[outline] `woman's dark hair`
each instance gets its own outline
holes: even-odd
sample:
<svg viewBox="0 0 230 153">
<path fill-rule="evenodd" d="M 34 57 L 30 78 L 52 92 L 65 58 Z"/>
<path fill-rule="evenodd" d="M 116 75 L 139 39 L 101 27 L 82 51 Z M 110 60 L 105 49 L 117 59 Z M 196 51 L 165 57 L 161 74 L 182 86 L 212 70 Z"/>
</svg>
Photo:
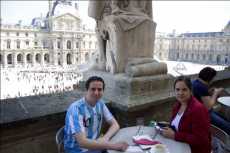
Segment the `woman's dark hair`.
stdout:
<svg viewBox="0 0 230 153">
<path fill-rule="evenodd" d="M 216 70 L 210 67 L 206 67 L 202 69 L 199 73 L 198 77 L 204 81 L 209 82 L 216 76 L 217 72 Z"/>
<path fill-rule="evenodd" d="M 103 89 L 104 91 L 105 85 L 104 81 L 101 77 L 95 76 L 93 76 L 89 78 L 88 79 L 86 82 L 85 86 L 88 91 L 90 84 L 90 83 L 95 81 L 99 81 L 103 83 Z"/>
<path fill-rule="evenodd" d="M 192 92 L 192 86 L 191 79 L 188 77 L 184 76 L 180 76 L 178 77 L 177 77 L 174 83 L 174 88 L 175 90 L 175 86 L 177 82 L 182 81 L 186 84 L 186 85 Z"/>
</svg>

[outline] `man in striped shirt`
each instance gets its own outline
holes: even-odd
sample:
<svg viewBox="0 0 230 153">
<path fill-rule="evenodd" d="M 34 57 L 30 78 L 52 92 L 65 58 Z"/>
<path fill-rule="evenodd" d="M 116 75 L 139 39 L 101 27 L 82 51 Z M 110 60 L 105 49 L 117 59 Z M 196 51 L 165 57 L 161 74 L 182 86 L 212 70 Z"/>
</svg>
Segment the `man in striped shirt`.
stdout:
<svg viewBox="0 0 230 153">
<path fill-rule="evenodd" d="M 119 142 L 115 143 L 109 142 L 110 138 L 119 130 L 119 126 L 117 122 L 102 100 L 101 99 L 105 86 L 103 79 L 96 76 L 94 76 L 89 78 L 86 82 L 86 86 L 87 92 L 85 97 L 71 104 L 67 111 L 65 120 L 64 137 L 64 147 L 66 153 L 93 153 L 97 152 L 98 153 L 106 149 L 124 151 L 127 149 L 128 145 L 126 142 Z M 110 126 L 108 130 L 103 137 L 99 138 L 103 117 Z"/>
</svg>

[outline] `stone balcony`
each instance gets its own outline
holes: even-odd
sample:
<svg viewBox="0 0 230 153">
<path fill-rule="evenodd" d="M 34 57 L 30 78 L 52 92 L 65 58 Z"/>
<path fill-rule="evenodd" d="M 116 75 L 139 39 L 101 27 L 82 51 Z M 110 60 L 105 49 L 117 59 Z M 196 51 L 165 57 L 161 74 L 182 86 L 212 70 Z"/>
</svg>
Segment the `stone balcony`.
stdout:
<svg viewBox="0 0 230 153">
<path fill-rule="evenodd" d="M 3 100 L 1 102 L 1 108 L 0 121 L 1 127 L 0 148 L 0 152 L 5 153 L 57 153 L 57 150 L 55 142 L 55 135 L 57 130 L 64 125 L 64 119 L 66 110 L 69 105 L 74 101 L 80 98 L 84 95 L 84 90 L 82 90 L 83 86 L 82 87 L 73 91 L 51 95 L 46 95 L 34 96 L 19 98 Z M 159 121 L 161 120 L 168 121 L 173 103 L 174 103 L 175 99 L 172 94 L 172 96 L 167 98 L 154 101 L 154 104 L 150 105 L 149 102 L 147 107 L 143 104 L 137 106 L 135 110 L 123 110 L 123 109 L 114 107 L 111 102 L 105 99 L 107 104 L 115 116 L 122 127 L 134 125 L 136 124 L 136 119 L 143 116 L 146 125 L 151 120 L 155 120 Z M 226 71 L 219 72 L 213 84 L 216 86 L 220 86 L 228 89 L 229 91 L 230 85 L 230 70 L 224 70 Z M 190 77 L 193 78 L 197 77 L 197 74 Z"/>
</svg>

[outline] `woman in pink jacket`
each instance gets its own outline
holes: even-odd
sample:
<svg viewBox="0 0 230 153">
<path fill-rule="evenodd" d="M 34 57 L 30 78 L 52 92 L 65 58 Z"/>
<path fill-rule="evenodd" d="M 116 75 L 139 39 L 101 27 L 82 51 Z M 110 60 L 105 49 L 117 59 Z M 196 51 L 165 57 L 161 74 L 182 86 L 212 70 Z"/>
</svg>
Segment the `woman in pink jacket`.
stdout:
<svg viewBox="0 0 230 153">
<path fill-rule="evenodd" d="M 173 129 L 168 127 L 163 128 L 162 135 L 168 138 L 170 138 L 179 141 L 187 143 L 190 145 L 192 153 L 210 153 L 211 151 L 211 142 L 210 123 L 208 111 L 205 107 L 192 96 L 192 87 L 190 79 L 184 76 L 181 76 L 176 79 L 174 86 L 177 101 L 173 109 L 173 111 L 170 124 Z"/>
</svg>

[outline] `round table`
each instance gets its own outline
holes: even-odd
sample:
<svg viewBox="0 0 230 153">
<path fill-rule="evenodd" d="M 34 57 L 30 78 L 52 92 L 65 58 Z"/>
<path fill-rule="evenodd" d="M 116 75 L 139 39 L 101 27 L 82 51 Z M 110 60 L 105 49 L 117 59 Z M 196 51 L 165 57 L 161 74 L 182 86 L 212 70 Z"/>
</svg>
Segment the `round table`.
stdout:
<svg viewBox="0 0 230 153">
<path fill-rule="evenodd" d="M 216 100 L 223 106 L 224 114 L 225 116 L 228 121 L 230 121 L 230 96 L 226 96 L 224 97 L 220 97 Z"/>
<path fill-rule="evenodd" d="M 132 137 L 138 134 L 138 130 L 140 134 L 146 134 L 152 136 L 156 134 L 156 131 L 154 127 L 142 126 L 140 130 L 139 131 L 139 126 L 135 126 L 133 127 L 129 127 L 120 129 L 116 135 L 111 139 L 112 142 L 125 141 L 131 146 L 135 145 L 133 142 Z M 159 134 L 158 133 L 154 139 L 155 140 L 159 141 L 163 144 L 168 148 L 169 153 L 191 153 L 191 150 L 189 145 L 185 143 L 180 142 L 170 139 L 164 137 Z M 107 151 L 110 153 L 120 153 L 119 151 L 109 150 Z M 126 151 L 126 153 L 133 153 L 130 151 Z M 145 152 L 144 150 L 141 152 Z"/>
</svg>

